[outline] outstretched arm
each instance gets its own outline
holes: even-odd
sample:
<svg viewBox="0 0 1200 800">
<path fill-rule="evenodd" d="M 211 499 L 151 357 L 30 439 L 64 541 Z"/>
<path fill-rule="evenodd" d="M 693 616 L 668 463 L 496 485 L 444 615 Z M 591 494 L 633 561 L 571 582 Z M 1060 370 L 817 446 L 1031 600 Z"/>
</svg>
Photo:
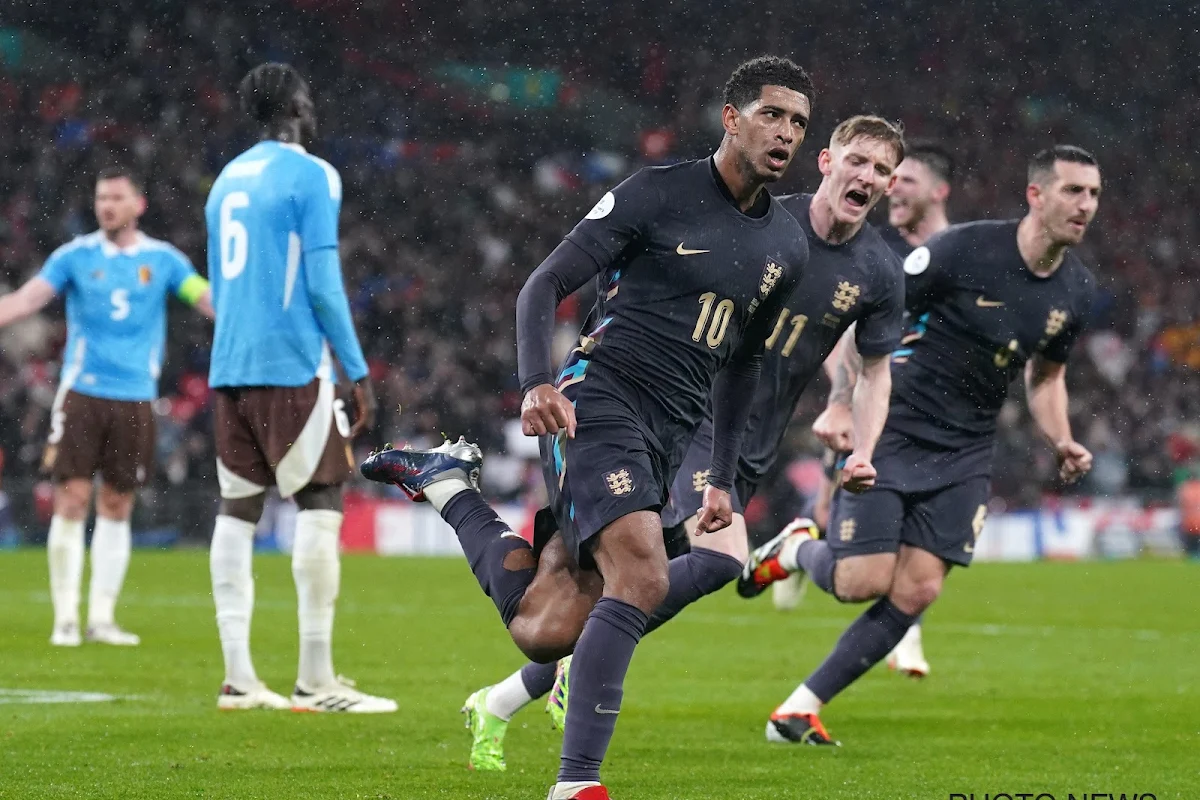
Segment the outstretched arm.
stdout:
<svg viewBox="0 0 1200 800">
<path fill-rule="evenodd" d="M 53 299 L 57 293 L 53 285 L 42 277 L 34 277 L 28 281 L 17 290 L 0 298 L 0 328 L 32 315 L 41 309 Z"/>
<path fill-rule="evenodd" d="M 215 319 L 215 311 L 212 304 L 211 289 L 208 281 L 193 272 L 182 280 L 176 293 L 180 300 L 190 305 L 210 320 Z M 190 269 L 190 262 L 187 267 Z"/>
<path fill-rule="evenodd" d="M 1027 361 L 1025 372 L 1026 393 L 1030 412 L 1039 430 L 1054 449 L 1058 462 L 1061 479 L 1068 483 L 1074 483 L 1091 469 L 1092 455 L 1083 445 L 1075 441 L 1072 435 L 1068 413 L 1068 394 L 1065 379 L 1065 363 L 1050 360 L 1039 354 Z"/>
</svg>

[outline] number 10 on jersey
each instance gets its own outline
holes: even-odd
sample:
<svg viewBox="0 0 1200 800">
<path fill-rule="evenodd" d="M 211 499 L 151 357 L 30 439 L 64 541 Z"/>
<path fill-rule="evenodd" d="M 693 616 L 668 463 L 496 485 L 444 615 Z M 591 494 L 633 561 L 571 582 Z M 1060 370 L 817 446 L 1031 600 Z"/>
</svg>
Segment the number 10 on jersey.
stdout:
<svg viewBox="0 0 1200 800">
<path fill-rule="evenodd" d="M 715 349 L 721 344 L 726 335 L 729 321 L 734 309 L 734 302 L 729 299 L 723 299 L 718 304 L 716 294 L 712 292 L 706 292 L 700 296 L 699 301 L 701 308 L 692 337 L 695 342 L 705 339 L 710 348 Z M 704 333 L 707 326 L 707 334 Z"/>
</svg>

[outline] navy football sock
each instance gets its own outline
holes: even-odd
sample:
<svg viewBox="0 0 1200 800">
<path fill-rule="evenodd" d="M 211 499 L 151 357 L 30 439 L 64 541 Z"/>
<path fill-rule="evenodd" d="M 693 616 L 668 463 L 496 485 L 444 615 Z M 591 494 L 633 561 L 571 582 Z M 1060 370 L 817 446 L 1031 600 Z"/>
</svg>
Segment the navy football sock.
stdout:
<svg viewBox="0 0 1200 800">
<path fill-rule="evenodd" d="M 571 671 L 567 714 L 558 782 L 599 781 L 599 770 L 614 731 L 623 694 L 623 681 L 635 648 L 643 633 L 648 619 L 645 613 L 633 606 L 611 597 L 602 597 L 591 612 L 574 652 Z"/>
<path fill-rule="evenodd" d="M 531 698 L 536 699 L 548 694 L 553 687 L 556 675 L 556 661 L 548 664 L 541 664 L 534 662 L 530 662 L 520 669 L 521 680 L 527 692 Z"/>
<path fill-rule="evenodd" d="M 511 531 L 477 491 L 461 491 L 444 505 L 441 515 L 454 529 L 472 570 L 485 594 L 494 601 L 506 628 L 516 615 L 524 593 L 535 577 L 536 567 L 529 544 L 516 535 L 501 535 Z M 528 558 L 518 554 L 523 549 L 529 552 Z"/>
<path fill-rule="evenodd" d="M 916 618 L 903 612 L 886 597 L 882 597 L 848 627 L 836 644 L 834 650 L 804 683 L 825 704 L 883 659 L 897 645 Z"/>
<path fill-rule="evenodd" d="M 671 619 L 691 603 L 718 590 L 736 579 L 741 573 L 742 563 L 731 556 L 712 550 L 697 547 L 690 552 L 672 559 L 669 563 L 669 586 L 667 595 L 663 602 L 652 614 L 646 627 L 645 634 L 653 631 Z"/>
<path fill-rule="evenodd" d="M 834 574 L 836 562 L 828 541 L 824 539 L 804 541 L 799 546 L 796 555 L 796 561 L 812 582 L 825 592 L 834 595 Z"/>
</svg>

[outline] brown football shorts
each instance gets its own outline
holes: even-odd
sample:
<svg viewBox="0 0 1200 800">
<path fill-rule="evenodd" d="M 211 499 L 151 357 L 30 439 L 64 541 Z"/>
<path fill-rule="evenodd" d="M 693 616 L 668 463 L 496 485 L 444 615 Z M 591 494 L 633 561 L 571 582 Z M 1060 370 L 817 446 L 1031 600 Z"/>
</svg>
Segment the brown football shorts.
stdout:
<svg viewBox="0 0 1200 800">
<path fill-rule="evenodd" d="M 283 497 L 289 497 L 308 485 L 341 485 L 351 475 L 353 459 L 347 440 L 349 423 L 331 381 L 316 379 L 307 385 L 298 387 L 222 387 L 214 390 L 214 431 L 222 498 L 237 499 L 257 495 L 274 482 Z"/>
<path fill-rule="evenodd" d="M 155 443 L 155 422 L 151 401 L 122 401 L 94 397 L 69 390 L 51 412 L 51 430 L 43 458 L 43 467 L 57 484 L 72 479 L 92 479 L 98 473 L 106 485 L 120 492 L 130 492 L 145 484 L 153 468 Z"/>
</svg>

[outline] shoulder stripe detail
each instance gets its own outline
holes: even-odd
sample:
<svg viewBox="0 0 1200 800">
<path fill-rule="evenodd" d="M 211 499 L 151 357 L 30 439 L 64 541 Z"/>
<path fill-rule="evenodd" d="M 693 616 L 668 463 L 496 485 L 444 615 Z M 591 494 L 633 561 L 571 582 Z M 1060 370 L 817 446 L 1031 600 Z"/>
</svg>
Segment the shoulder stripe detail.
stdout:
<svg viewBox="0 0 1200 800">
<path fill-rule="evenodd" d="M 51 255 L 51 257 L 61 256 L 79 249 L 88 249 L 97 247 L 100 243 L 100 231 L 84 235 L 78 236 L 57 248 Z"/>
<path fill-rule="evenodd" d="M 245 161 L 229 163 L 224 171 L 224 176 L 231 178 L 237 178 L 254 177 L 260 175 L 271 159 L 255 159 Z"/>
<path fill-rule="evenodd" d="M 318 157 L 308 153 L 304 153 L 303 155 L 320 166 L 325 174 L 331 199 L 340 201 L 342 196 L 342 183 L 338 171 L 330 164 L 326 161 Z"/>
</svg>

